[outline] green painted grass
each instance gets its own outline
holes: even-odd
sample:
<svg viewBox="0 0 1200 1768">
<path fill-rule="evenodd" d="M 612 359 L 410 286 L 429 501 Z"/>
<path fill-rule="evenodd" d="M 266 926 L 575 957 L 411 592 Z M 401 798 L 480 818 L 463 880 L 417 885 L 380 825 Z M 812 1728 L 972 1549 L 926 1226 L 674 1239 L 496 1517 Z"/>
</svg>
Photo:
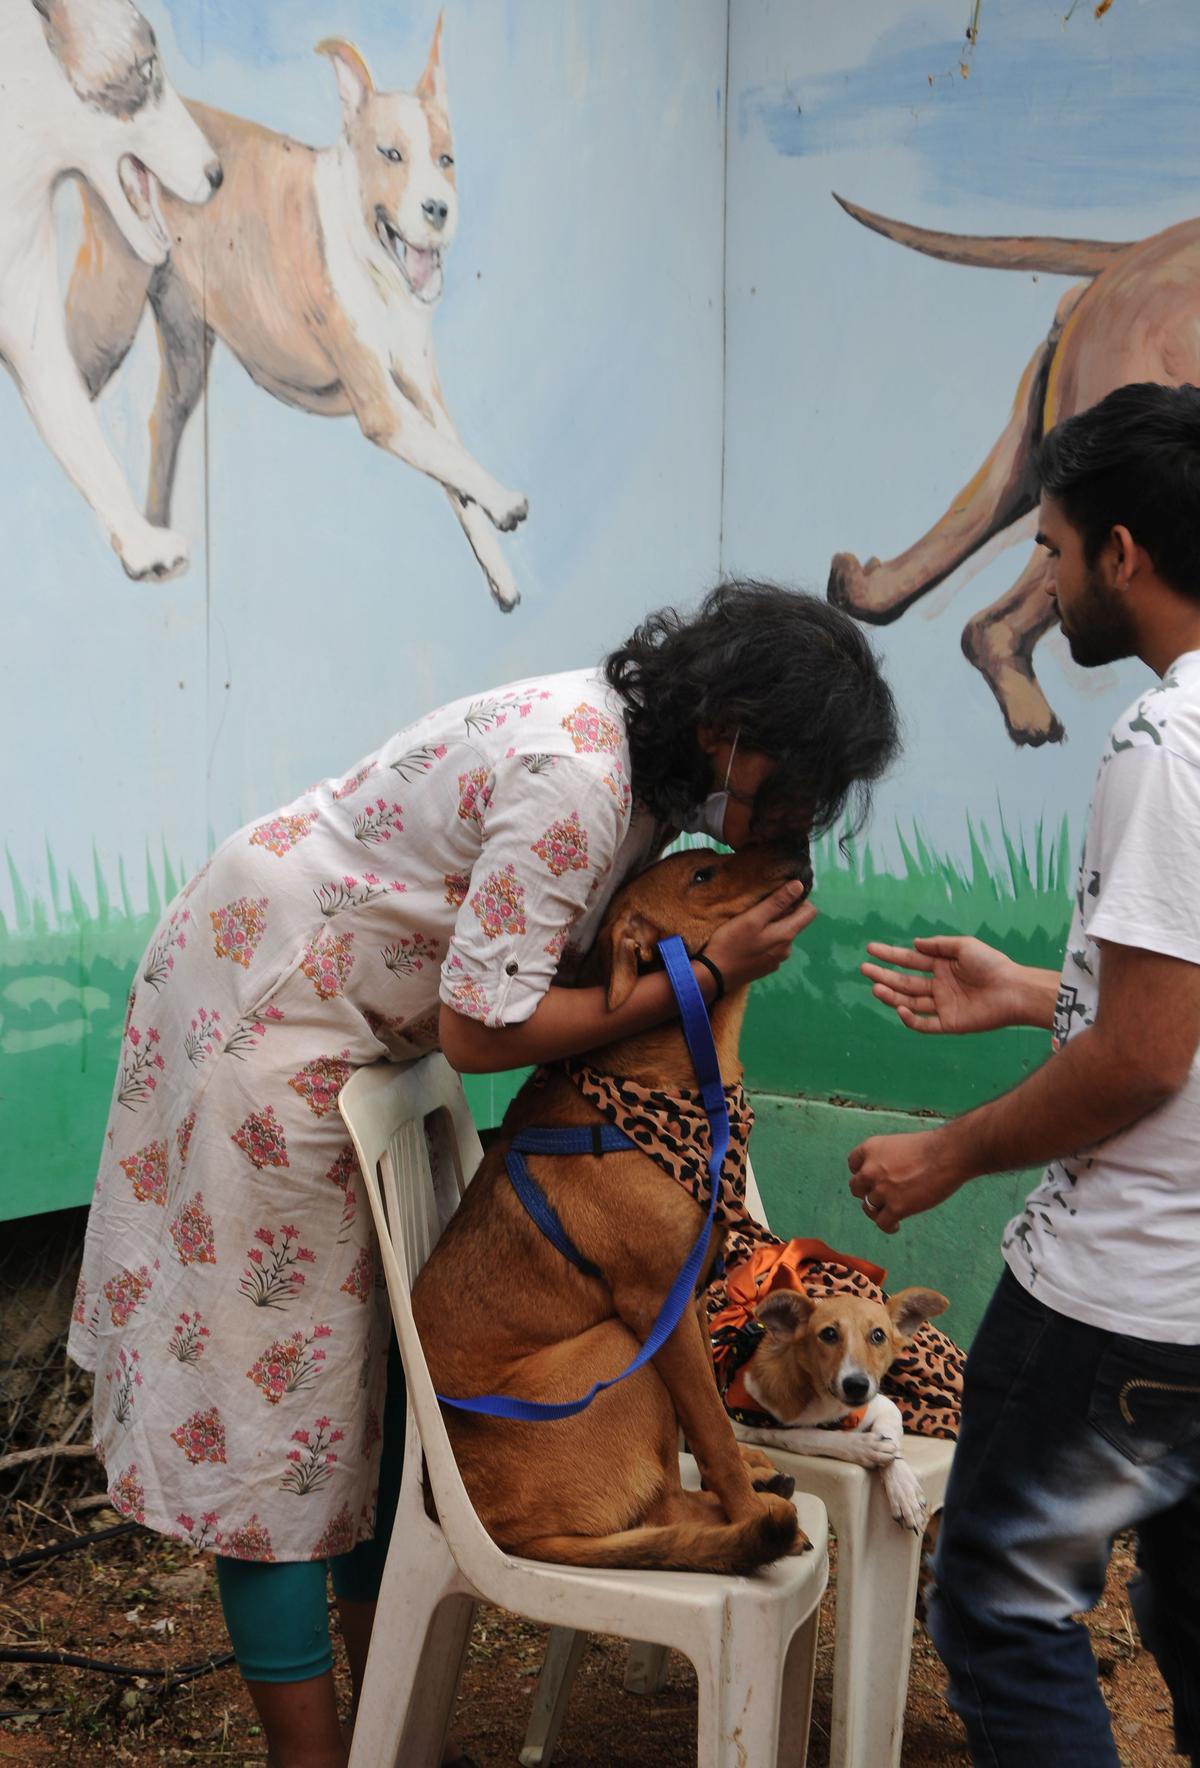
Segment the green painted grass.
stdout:
<svg viewBox="0 0 1200 1768">
<path fill-rule="evenodd" d="M 1069 914 L 1072 867 L 1067 826 L 1012 832 L 1001 815 L 994 831 L 968 820 L 966 858 L 945 856 L 917 827 L 896 831 L 901 870 L 880 866 L 868 842 L 827 836 L 814 848 L 816 922 L 804 933 L 786 967 L 754 987 L 743 1044 L 748 1083 L 756 1092 L 847 1099 L 905 1110 L 958 1111 L 1012 1083 L 1047 1054 L 1045 1034 L 1012 1032 L 943 1041 L 907 1033 L 872 997 L 858 970 L 868 938 L 906 943 L 919 933 L 970 931 L 1022 962 L 1057 967 Z M 105 869 L 96 853 L 87 894 L 71 872 L 61 873 L 48 849 L 45 892 L 31 891 L 6 855 L 13 910 L 0 927 L 0 1219 L 85 1202 L 91 1193 L 96 1155 L 105 1125 L 130 980 L 163 909 L 188 873 L 165 853 L 145 854 L 140 907 L 135 908 L 125 866 Z M 468 1096 L 481 1124 L 496 1122 L 515 1084 L 508 1076 L 472 1080 Z"/>
</svg>

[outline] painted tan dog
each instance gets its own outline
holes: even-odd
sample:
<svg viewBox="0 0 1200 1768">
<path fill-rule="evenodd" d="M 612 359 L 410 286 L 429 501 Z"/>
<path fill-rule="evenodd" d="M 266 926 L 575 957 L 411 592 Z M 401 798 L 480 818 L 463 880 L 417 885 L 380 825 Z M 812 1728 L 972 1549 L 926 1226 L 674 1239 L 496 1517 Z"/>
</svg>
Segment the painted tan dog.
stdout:
<svg viewBox="0 0 1200 1768">
<path fill-rule="evenodd" d="M 832 560 L 828 598 L 866 622 L 889 623 L 973 556 L 992 538 L 1016 527 L 1038 503 L 1033 454 L 1043 433 L 1128 382 L 1153 381 L 1171 385 L 1200 381 L 1200 221 L 1187 221 L 1136 243 L 1068 239 L 961 236 L 918 228 L 880 216 L 837 198 L 852 218 L 892 240 L 949 263 L 1092 278 L 1062 296 L 1049 335 L 1033 355 L 1019 383 L 1011 418 L 984 463 L 923 538 L 887 563 L 842 552 Z M 1065 732 L 1037 682 L 1032 662 L 1035 645 L 1058 618 L 1048 593 L 1053 563 L 1039 547 L 1007 594 L 970 621 L 961 638 L 965 655 L 980 669 L 996 697 L 1014 742 L 1032 745 L 1061 740 Z"/>
<path fill-rule="evenodd" d="M 167 77 L 153 30 L 129 0 L 0 0 L 0 352 L 42 437 L 97 517 L 130 578 L 163 581 L 187 566 L 187 546 L 180 536 L 145 520 L 111 451 L 75 365 L 62 315 L 54 205 L 55 192 L 66 177 L 84 180 L 90 212 L 101 214 L 115 253 L 147 280 L 169 251 L 163 208 L 171 204 L 179 215 L 208 200 L 222 179 L 216 154 Z"/>
<path fill-rule="evenodd" d="M 441 483 L 500 607 L 510 609 L 520 598 L 494 530 L 513 530 L 527 515 L 526 498 L 501 486 L 465 449 L 444 406 L 434 361 L 431 319 L 443 288 L 443 258 L 458 225 L 453 152 L 438 24 L 426 68 L 413 93 L 378 93 L 364 58 L 348 42 L 330 38 L 317 47 L 333 64 L 343 111 L 343 132 L 333 148 L 315 150 L 258 125 L 189 100 L 188 108 L 221 157 L 225 177 L 219 200 L 194 213 L 174 201 L 163 204 L 172 242 L 170 259 L 156 272 L 129 253 L 101 208 L 91 205 L 87 237 L 68 294 L 68 324 L 74 354 L 93 398 L 106 383 L 132 344 L 147 297 L 155 315 L 163 373 L 151 425 L 152 457 L 147 515 L 153 523 L 168 521 L 179 445 L 204 388 L 214 336 L 225 343 L 257 383 L 288 404 L 319 415 L 354 415 L 365 438 Z"/>
<path fill-rule="evenodd" d="M 571 1400 L 626 1367 L 644 1341 L 703 1221 L 702 1209 L 683 1188 L 641 1152 L 529 1159 L 530 1168 L 577 1249 L 600 1273 L 586 1276 L 544 1238 L 515 1194 L 502 1164 L 509 1140 L 520 1128 L 602 1121 L 560 1069 L 526 1083 L 413 1290 L 414 1313 L 436 1389 L 453 1397 L 502 1392 L 542 1401 Z M 447 1427 L 464 1483 L 482 1521 L 500 1547 L 524 1557 L 589 1566 L 649 1567 L 746 1572 L 797 1546 L 797 1517 L 761 1452 L 740 1451 L 713 1379 L 707 1340 L 690 1306 L 654 1360 L 573 1417 L 553 1422 L 515 1422 L 445 1410 Z M 655 962 L 658 938 L 677 932 L 695 952 L 725 920 L 760 901 L 800 869 L 769 848 L 726 854 L 700 850 L 670 856 L 624 887 L 611 907 L 592 954 L 590 980 L 606 980 L 610 1008 L 627 998 L 641 966 Z M 675 1092 L 696 1085 L 679 1021 L 594 1052 L 591 1066 Z M 747 990 L 732 991 L 712 1011 L 712 1029 L 726 1086 L 740 1077 L 737 1047 Z M 685 1492 L 678 1476 L 677 1441 L 681 1424 L 707 1490 Z M 756 1490 L 751 1479 L 761 1473 L 775 1483 L 772 1490 Z"/>
<path fill-rule="evenodd" d="M 776 1289 L 754 1311 L 766 1334 L 738 1374 L 756 1406 L 779 1422 L 774 1428 L 734 1424 L 741 1441 L 803 1454 L 822 1455 L 880 1470 L 892 1515 L 900 1525 L 919 1532 L 925 1525 L 927 1505 L 921 1485 L 903 1457 L 903 1427 L 899 1409 L 879 1388 L 893 1361 L 923 1323 L 944 1312 L 949 1304 L 944 1296 L 927 1288 L 907 1288 L 890 1297 L 886 1306 L 862 1296 L 837 1294 L 815 1301 L 800 1290 Z"/>
</svg>

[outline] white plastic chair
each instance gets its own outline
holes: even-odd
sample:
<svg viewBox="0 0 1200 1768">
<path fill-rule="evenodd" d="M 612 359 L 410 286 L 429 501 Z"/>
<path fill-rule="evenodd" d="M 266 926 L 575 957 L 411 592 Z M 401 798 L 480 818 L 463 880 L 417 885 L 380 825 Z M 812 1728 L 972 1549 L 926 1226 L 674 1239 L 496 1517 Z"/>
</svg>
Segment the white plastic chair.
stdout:
<svg viewBox="0 0 1200 1768">
<path fill-rule="evenodd" d="M 923 1537 L 900 1527 L 890 1514 L 881 1478 L 866 1469 L 832 1459 L 771 1450 L 767 1451 L 775 1465 L 795 1479 L 798 1491 L 821 1498 L 838 1545 L 830 1768 L 899 1768 L 906 1706 L 914 1611 Z M 549 1768 L 570 1685 L 583 1646 L 564 1629 L 551 1635 L 520 1760 L 524 1768 Z M 941 1509 L 954 1451 L 954 1443 L 905 1433 L 904 1452 L 925 1493 L 930 1515 Z M 636 1695 L 657 1692 L 666 1680 L 666 1653 L 661 1646 L 639 1642 L 631 1647 L 623 1686 Z M 766 1219 L 757 1183 L 747 1164 L 747 1207 L 756 1220 Z"/>
<path fill-rule="evenodd" d="M 409 1305 L 411 1284 L 461 1195 L 481 1153 L 459 1081 L 442 1057 L 434 1054 L 404 1068 L 383 1064 L 358 1072 L 342 1091 L 338 1105 L 357 1151 L 376 1227 L 408 1389 L 407 1435 L 402 1489 L 381 1589 L 350 1759 L 354 1768 L 437 1768 L 449 1726 L 476 1601 L 481 1599 L 544 1623 L 658 1642 L 688 1654 L 699 1676 L 699 1768 L 802 1766 L 806 1759 L 819 1605 L 828 1574 L 826 1515 L 820 1499 L 804 1498 L 796 1509 L 814 1548 L 748 1577 L 571 1568 L 515 1558 L 496 1547 L 474 1512 L 456 1467 Z M 426 1515 L 422 1491 L 423 1454 L 439 1522 Z"/>
</svg>

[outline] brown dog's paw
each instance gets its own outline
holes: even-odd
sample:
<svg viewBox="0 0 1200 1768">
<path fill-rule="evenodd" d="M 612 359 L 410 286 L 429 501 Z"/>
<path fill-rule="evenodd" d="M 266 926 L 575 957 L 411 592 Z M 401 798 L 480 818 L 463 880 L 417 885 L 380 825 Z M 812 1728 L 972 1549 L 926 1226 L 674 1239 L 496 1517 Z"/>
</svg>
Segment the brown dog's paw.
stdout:
<svg viewBox="0 0 1200 1768">
<path fill-rule="evenodd" d="M 754 1491 L 772 1493 L 784 1499 L 790 1499 L 795 1491 L 795 1481 L 793 1477 L 776 1469 L 770 1476 L 762 1475 L 752 1481 Z"/>
<path fill-rule="evenodd" d="M 789 1551 L 788 1556 L 794 1556 L 804 1554 L 812 1551 L 814 1545 L 801 1528 L 797 1530 L 795 1539 Z"/>
</svg>

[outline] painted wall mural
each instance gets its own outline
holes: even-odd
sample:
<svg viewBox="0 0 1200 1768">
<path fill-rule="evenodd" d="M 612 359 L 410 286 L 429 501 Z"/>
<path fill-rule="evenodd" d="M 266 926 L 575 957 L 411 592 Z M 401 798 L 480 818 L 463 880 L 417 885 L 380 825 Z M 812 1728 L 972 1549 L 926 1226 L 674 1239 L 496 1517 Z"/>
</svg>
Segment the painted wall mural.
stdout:
<svg viewBox="0 0 1200 1768">
<path fill-rule="evenodd" d="M 949 1111 L 987 1094 L 1041 1058 L 1044 1039 L 1011 1032 L 932 1050 L 879 1014 L 856 974 L 864 940 L 966 926 L 1030 962 L 1055 963 L 1102 732 L 1146 678 L 1138 664 L 1081 672 L 1056 631 L 1036 551 L 1014 579 L 1009 547 L 1034 533 L 1030 450 L 1043 426 L 1132 375 L 1178 380 L 1197 374 L 1195 165 L 1200 162 L 1200 16 L 1187 0 L 1068 10 L 1067 0 L 984 1 L 978 43 L 963 51 L 961 2 L 655 0 L 428 0 L 404 10 L 364 0 L 0 0 L 0 442 L 5 601 L 0 710 L 6 864 L 0 901 L 0 1216 L 86 1200 L 119 1052 L 131 971 L 163 906 L 227 830 L 354 761 L 439 700 L 604 654 L 650 606 L 691 599 L 724 572 L 771 575 L 835 597 L 869 624 L 901 703 L 907 748 L 866 832 L 817 852 L 818 919 L 787 967 L 757 991 L 746 1030 L 750 1083 L 765 1091 Z M 478 1095 L 484 1116 L 504 1102 L 500 1080 Z"/>
</svg>

